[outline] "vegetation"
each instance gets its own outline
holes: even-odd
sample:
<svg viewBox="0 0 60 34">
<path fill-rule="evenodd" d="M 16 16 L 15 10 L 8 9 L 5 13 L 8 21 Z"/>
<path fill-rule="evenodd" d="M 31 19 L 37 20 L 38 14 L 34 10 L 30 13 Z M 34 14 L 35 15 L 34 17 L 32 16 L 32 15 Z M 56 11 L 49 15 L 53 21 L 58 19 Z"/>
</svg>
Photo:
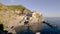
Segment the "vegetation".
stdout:
<svg viewBox="0 0 60 34">
<path fill-rule="evenodd" d="M 20 5 L 14 5 L 16 6 L 12 5 L 14 6 L 6 6 L 9 8 L 13 10 L 16 10 L 14 9 L 22 11 L 26 8 Z"/>
<path fill-rule="evenodd" d="M 8 28 L 3 24 L 4 23 L 0 21 L 0 24 L 2 24 L 4 29 Z"/>
<path fill-rule="evenodd" d="M 7 6 L 0 3 L 0 10 L 8 10 L 8 9 L 12 10 L 10 9 L 14 10 L 18 10 L 22 11 L 27 8 L 25 8 L 25 7 L 21 5 L 17 5 Z"/>
<path fill-rule="evenodd" d="M 29 12 L 31 11 L 27 9 L 23 6 L 21 5 L 15 5 L 7 6 L 0 3 L 0 14 L 2 11 L 2 13 L 5 12 L 3 13 L 9 12 L 10 14 L 9 13 L 8 17 L 9 15 L 8 20 L 10 16 L 11 18 L 11 9 L 12 11 L 13 12 L 18 11 L 16 14 L 19 12 L 20 13 L 24 12 L 23 11 L 28 13 Z M 3 21 L 2 23 L 0 19 L 0 24 L 3 24 L 3 27 L 6 28 L 6 27 L 3 23 Z M 1 13 L 0 15 L 0 17 L 4 17 Z M 25 10 L 27 11 L 24 11 Z M 13 15 L 14 15 L 14 14 L 13 13 Z M 20 14 L 19 13 L 19 15 L 20 15 Z"/>
<path fill-rule="evenodd" d="M 25 10 L 28 10 L 24 12 L 30 12 L 30 10 L 29 10 L 23 6 L 21 5 L 15 5 L 7 6 L 0 3 L 0 11 L 4 11 L 4 12 L 13 10 L 13 13 L 15 11 L 19 11 L 19 13 L 21 13 Z"/>
</svg>

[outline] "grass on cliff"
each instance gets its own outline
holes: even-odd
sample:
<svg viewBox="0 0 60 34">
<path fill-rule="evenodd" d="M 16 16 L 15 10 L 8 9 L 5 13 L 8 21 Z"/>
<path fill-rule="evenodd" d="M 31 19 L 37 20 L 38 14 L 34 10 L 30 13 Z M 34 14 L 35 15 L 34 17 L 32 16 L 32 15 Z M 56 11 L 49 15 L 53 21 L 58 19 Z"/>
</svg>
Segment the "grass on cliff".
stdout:
<svg viewBox="0 0 60 34">
<path fill-rule="evenodd" d="M 0 21 L 0 24 L 2 24 L 4 29 L 8 28 L 3 24 L 4 23 Z"/>
<path fill-rule="evenodd" d="M 24 9 L 27 9 L 21 5 L 14 5 L 16 6 L 13 5 L 11 6 L 6 6 L 9 8 L 13 10 L 17 10 L 24 11 Z"/>
<path fill-rule="evenodd" d="M 14 11 L 15 10 L 19 10 L 20 12 L 20 13 L 24 11 L 26 9 L 27 11 L 25 12 L 29 12 L 31 11 L 27 9 L 23 6 L 21 5 L 15 5 L 7 6 L 3 4 L 0 3 L 0 11 L 5 11 L 3 12 L 13 10 Z M 3 27 L 6 28 L 6 27 L 0 20 L 0 24 L 3 24 Z"/>
<path fill-rule="evenodd" d="M 7 11 L 12 10 L 20 10 L 21 12 L 25 10 L 23 9 L 27 9 L 23 6 L 21 5 L 12 5 L 10 6 L 4 5 L 0 3 L 0 11 L 5 11 L 9 10 Z"/>
<path fill-rule="evenodd" d="M 0 11 L 5 11 L 3 12 L 9 11 L 13 10 L 12 11 L 18 10 L 16 11 L 21 11 L 18 13 L 22 13 L 24 10 L 28 10 L 25 12 L 32 12 L 23 6 L 21 5 L 12 5 L 8 6 L 0 3 Z"/>
</svg>

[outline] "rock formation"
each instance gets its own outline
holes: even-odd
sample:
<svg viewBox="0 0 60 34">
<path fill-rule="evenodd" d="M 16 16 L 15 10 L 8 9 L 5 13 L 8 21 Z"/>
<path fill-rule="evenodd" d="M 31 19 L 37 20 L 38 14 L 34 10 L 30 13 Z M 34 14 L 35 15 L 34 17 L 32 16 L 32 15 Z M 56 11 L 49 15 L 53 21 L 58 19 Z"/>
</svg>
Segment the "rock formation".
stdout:
<svg viewBox="0 0 60 34">
<path fill-rule="evenodd" d="M 4 26 L 5 27 L 7 27 L 3 29 L 6 30 L 9 32 L 11 32 L 15 34 L 20 32 L 21 31 L 26 31 L 29 27 L 29 31 L 30 30 L 34 32 L 41 30 L 43 24 L 42 23 L 44 20 L 43 15 L 41 13 L 37 12 L 32 12 L 24 7 L 19 5 L 20 6 L 6 6 L 2 4 L 0 4 L 0 22 L 2 22 Z"/>
</svg>

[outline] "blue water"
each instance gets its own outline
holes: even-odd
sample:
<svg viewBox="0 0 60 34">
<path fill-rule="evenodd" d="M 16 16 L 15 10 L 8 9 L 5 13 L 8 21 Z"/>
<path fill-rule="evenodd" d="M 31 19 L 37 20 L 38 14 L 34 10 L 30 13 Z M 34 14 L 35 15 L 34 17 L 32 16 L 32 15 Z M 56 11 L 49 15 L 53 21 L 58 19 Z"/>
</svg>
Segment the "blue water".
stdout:
<svg viewBox="0 0 60 34">
<path fill-rule="evenodd" d="M 57 25 L 57 27 L 56 28 L 52 28 L 45 24 L 44 25 L 43 30 L 42 28 L 41 34 L 60 34 L 60 18 L 59 17 L 55 17 L 53 18 L 46 18 L 46 21 L 47 19 L 49 23 Z"/>
</svg>

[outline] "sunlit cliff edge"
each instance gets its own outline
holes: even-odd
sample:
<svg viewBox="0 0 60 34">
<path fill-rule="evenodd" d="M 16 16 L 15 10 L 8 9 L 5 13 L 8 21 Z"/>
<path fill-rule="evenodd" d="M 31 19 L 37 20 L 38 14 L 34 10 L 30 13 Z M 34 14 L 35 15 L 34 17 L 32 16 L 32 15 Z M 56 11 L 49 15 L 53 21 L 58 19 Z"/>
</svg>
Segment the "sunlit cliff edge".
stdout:
<svg viewBox="0 0 60 34">
<path fill-rule="evenodd" d="M 14 27 L 13 29 L 17 26 L 20 26 L 20 28 L 16 30 L 19 31 L 19 29 L 23 31 L 23 30 L 26 30 L 27 28 L 24 23 L 26 21 L 26 19 L 28 17 L 28 19 L 30 19 L 29 21 L 31 22 L 28 24 L 32 26 L 30 27 L 32 29 L 32 31 L 37 31 L 37 30 L 40 30 L 40 28 L 42 28 L 42 21 L 44 21 L 42 14 L 38 12 L 33 12 L 28 9 L 25 7 L 21 5 L 11 5 L 11 6 L 8 6 L 0 3 L 0 24 L 3 24 L 4 25 L 4 30 L 6 29 L 7 30 L 12 32 L 13 31 L 13 32 L 16 32 L 14 30 L 11 30 L 12 27 Z M 37 24 L 37 25 L 33 25 L 33 24 Z M 24 25 L 23 27 L 21 25 Z M 39 22 L 39 25 L 38 25 Z M 32 25 L 33 25 L 33 26 Z M 14 26 L 15 26 L 15 27 Z M 38 27 L 37 27 L 38 26 Z"/>
<path fill-rule="evenodd" d="M 16 17 L 17 18 L 17 22 L 19 22 L 19 18 L 21 14 L 22 15 L 32 12 L 23 6 L 21 5 L 15 5 L 7 6 L 3 4 L 0 3 L 0 22 L 5 22 L 3 23 L 8 25 L 8 23 L 6 22 L 13 21 L 10 23 L 15 22 Z M 14 22 L 13 20 L 14 18 Z M 21 18 L 22 18 L 22 17 L 21 16 Z M 3 18 L 3 19 L 2 20 L 2 18 Z"/>
</svg>

